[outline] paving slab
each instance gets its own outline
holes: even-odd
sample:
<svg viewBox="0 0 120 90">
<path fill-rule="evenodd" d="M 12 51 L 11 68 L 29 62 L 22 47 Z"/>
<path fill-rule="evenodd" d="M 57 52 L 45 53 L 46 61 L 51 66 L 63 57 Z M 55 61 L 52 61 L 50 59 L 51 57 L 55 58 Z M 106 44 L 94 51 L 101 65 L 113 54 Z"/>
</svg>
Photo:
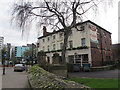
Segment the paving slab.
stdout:
<svg viewBox="0 0 120 90">
<path fill-rule="evenodd" d="M 13 68 L 6 68 L 6 74 L 2 76 L 2 81 L 3 85 L 2 83 L 2 88 L 19 88 L 17 89 L 21 88 L 25 88 L 26 90 L 26 88 L 30 88 L 29 85 L 28 81 L 27 74 L 25 71 L 21 72 L 14 72 Z M 23 89 L 22 89 L 22 90 L 23 90 Z"/>
</svg>

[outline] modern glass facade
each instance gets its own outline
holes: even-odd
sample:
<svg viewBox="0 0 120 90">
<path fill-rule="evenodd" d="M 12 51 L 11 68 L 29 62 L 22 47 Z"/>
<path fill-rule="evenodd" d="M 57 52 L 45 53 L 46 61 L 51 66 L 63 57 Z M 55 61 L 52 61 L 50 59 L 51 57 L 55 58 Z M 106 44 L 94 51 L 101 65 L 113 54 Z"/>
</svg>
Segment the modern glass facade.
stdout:
<svg viewBox="0 0 120 90">
<path fill-rule="evenodd" d="M 16 47 L 15 48 L 15 57 L 24 57 L 24 52 L 30 48 L 26 46 L 24 46 L 20 47 L 22 46 L 18 46 Z"/>
</svg>

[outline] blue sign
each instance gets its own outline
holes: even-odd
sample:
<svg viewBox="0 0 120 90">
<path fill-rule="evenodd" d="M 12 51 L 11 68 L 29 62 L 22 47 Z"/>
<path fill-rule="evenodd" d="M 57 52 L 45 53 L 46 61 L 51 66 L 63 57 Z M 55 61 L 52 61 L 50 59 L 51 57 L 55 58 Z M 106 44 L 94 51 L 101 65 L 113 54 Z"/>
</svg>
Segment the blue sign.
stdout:
<svg viewBox="0 0 120 90">
<path fill-rule="evenodd" d="M 26 56 L 27 61 L 28 60 L 28 56 Z"/>
<path fill-rule="evenodd" d="M 6 58 L 6 52 L 4 55 L 4 58 Z"/>
</svg>

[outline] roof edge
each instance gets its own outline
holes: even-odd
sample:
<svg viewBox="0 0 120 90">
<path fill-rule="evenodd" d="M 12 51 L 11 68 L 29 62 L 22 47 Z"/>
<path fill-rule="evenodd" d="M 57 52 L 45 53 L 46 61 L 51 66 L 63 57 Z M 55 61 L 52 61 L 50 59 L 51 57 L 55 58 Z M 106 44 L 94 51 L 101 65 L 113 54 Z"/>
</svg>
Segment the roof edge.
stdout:
<svg viewBox="0 0 120 90">
<path fill-rule="evenodd" d="M 85 23 L 89 23 L 87 22 L 91 23 L 96 26 L 109 33 L 112 34 L 112 33 L 108 31 L 99 25 L 91 21 L 92 20 L 86 20 L 88 21 L 81 22 L 76 24 L 75 26 L 80 25 Z M 44 36 L 38 37 L 38 39 L 40 39 L 47 36 L 57 33 L 61 31 L 63 31 L 63 29 L 60 29 L 60 30 L 50 33 Z"/>
</svg>

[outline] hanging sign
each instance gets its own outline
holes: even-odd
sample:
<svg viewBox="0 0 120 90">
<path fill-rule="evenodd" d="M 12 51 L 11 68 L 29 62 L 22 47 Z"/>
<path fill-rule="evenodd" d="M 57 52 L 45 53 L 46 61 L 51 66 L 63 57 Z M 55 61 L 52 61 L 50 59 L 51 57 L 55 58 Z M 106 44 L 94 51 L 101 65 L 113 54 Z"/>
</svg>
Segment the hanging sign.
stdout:
<svg viewBox="0 0 120 90">
<path fill-rule="evenodd" d="M 97 36 L 97 30 L 95 26 L 91 25 L 89 25 L 90 31 L 90 38 L 91 42 L 96 43 L 98 43 Z"/>
</svg>

